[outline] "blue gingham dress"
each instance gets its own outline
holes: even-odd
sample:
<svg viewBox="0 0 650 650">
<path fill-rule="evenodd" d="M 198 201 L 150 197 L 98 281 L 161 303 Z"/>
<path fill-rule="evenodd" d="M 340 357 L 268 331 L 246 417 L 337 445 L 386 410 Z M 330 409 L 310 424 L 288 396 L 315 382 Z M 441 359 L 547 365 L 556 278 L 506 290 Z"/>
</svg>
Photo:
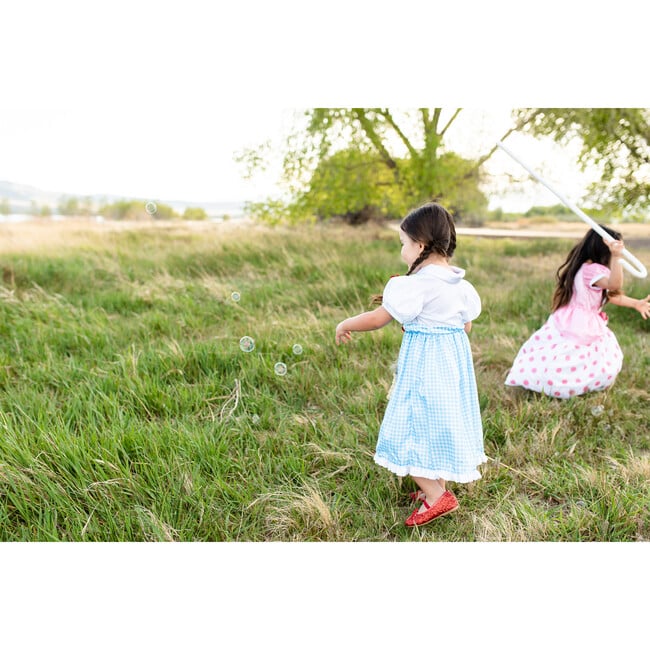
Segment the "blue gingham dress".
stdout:
<svg viewBox="0 0 650 650">
<path fill-rule="evenodd" d="M 475 319 L 481 311 L 480 299 L 473 286 L 465 280 L 463 269 L 430 264 L 411 276 L 399 276 L 391 279 L 384 290 L 383 305 L 394 318 L 403 324 L 404 331 L 395 378 L 379 434 L 374 461 L 401 477 L 407 475 L 465 483 L 481 478 L 477 467 L 486 461 L 483 444 L 483 434 L 474 369 L 469 339 L 463 328 L 464 323 Z"/>
</svg>

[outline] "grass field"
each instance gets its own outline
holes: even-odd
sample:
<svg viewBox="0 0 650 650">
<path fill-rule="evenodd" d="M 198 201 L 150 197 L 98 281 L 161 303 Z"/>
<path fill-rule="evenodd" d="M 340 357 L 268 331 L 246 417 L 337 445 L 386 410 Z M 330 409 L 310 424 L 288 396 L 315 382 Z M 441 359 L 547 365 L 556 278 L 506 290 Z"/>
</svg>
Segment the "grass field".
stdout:
<svg viewBox="0 0 650 650">
<path fill-rule="evenodd" d="M 365 309 L 391 275 L 404 272 L 396 233 L 391 229 L 323 226 L 290 229 L 205 225 L 191 226 L 119 228 L 105 226 L 5 231 L 0 252 L 3 280 L 0 290 L 0 540 L 8 541 L 650 541 L 649 323 L 630 310 L 609 306 L 610 324 L 625 354 L 623 369 L 613 389 L 563 402 L 502 386 L 503 379 L 520 345 L 547 317 L 555 271 L 573 243 L 565 239 L 513 240 L 460 237 L 455 261 L 481 294 L 484 308 L 471 333 L 489 463 L 483 467 L 483 478 L 473 484 L 453 486 L 462 506 L 456 513 L 418 531 L 404 528 L 412 483 L 374 465 L 372 455 L 401 338 L 399 324 L 356 336 L 349 346 L 334 345 L 334 326 L 344 317 Z M 650 293 L 650 281 L 626 277 L 626 290 L 636 297 Z M 239 349 L 244 335 L 255 340 L 252 352 Z M 633 248 L 634 255 L 648 263 L 650 250 Z M 275 374 L 278 362 L 286 365 L 286 374 Z"/>
</svg>

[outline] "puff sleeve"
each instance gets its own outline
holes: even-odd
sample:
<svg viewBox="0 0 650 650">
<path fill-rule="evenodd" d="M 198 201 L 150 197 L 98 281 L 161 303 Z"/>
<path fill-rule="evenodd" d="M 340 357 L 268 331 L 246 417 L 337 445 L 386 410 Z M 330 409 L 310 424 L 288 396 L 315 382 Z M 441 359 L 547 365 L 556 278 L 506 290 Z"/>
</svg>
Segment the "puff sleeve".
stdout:
<svg viewBox="0 0 650 650">
<path fill-rule="evenodd" d="M 585 285 L 592 290 L 602 291 L 603 290 L 599 287 L 594 286 L 594 283 L 603 278 L 609 278 L 611 272 L 608 267 L 597 263 L 592 263 L 583 265 L 582 274 Z"/>
<path fill-rule="evenodd" d="M 414 320 L 422 311 L 424 304 L 424 293 L 419 288 L 418 283 L 414 283 L 408 276 L 398 276 L 390 279 L 384 289 L 383 294 L 382 305 L 395 320 L 403 324 Z"/>
<path fill-rule="evenodd" d="M 480 297 L 477 291 L 469 282 L 463 281 L 464 295 L 464 308 L 460 313 L 463 323 L 466 323 L 475 320 L 480 315 L 482 307 Z"/>
</svg>

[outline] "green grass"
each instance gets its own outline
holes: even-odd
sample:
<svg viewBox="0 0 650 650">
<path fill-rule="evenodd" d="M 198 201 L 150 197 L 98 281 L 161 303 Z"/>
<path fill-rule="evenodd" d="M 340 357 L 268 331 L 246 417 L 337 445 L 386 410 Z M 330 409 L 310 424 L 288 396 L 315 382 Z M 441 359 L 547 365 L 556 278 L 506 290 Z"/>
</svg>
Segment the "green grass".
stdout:
<svg viewBox="0 0 650 650">
<path fill-rule="evenodd" d="M 453 486 L 462 506 L 455 514 L 418 531 L 404 528 L 411 482 L 373 464 L 372 455 L 401 338 L 396 322 L 377 332 L 356 335 L 349 346 L 334 345 L 334 327 L 343 317 L 364 310 L 392 273 L 404 273 L 396 232 L 375 227 L 349 228 L 319 226 L 290 229 L 249 228 L 219 233 L 165 231 L 155 228 L 104 234 L 90 232 L 83 242 L 55 252 L 2 254 L 5 281 L 0 287 L 0 539 L 4 541 L 416 541 L 650 541 L 650 439 L 647 380 L 650 364 L 647 323 L 626 309 L 609 307 L 610 323 L 625 353 L 624 368 L 612 390 L 564 402 L 504 387 L 502 381 L 520 345 L 547 317 L 554 272 L 571 244 L 561 240 L 518 241 L 460 238 L 455 263 L 465 267 L 485 306 L 471 333 L 489 461 L 477 483 Z M 635 296 L 650 293 L 649 282 L 626 277 L 627 287 Z M 238 340 L 246 335 L 256 340 L 253 352 L 241 352 Z M 273 372 L 277 361 L 287 365 L 284 377 Z M 298 356 L 291 349 L 296 342 L 304 349 Z"/>
</svg>

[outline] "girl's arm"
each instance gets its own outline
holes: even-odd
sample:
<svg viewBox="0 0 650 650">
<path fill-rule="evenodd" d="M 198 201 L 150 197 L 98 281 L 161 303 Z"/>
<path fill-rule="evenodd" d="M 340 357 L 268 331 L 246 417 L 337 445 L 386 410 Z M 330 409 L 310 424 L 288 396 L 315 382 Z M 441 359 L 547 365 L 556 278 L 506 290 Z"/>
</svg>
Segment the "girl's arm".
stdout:
<svg viewBox="0 0 650 650">
<path fill-rule="evenodd" d="M 606 246 L 610 249 L 611 257 L 609 266 L 610 270 L 610 274 L 609 278 L 603 278 L 594 283 L 594 285 L 609 291 L 617 291 L 621 289 L 623 285 L 623 269 L 620 263 L 624 248 L 623 242 L 619 240 L 612 240 L 614 241 L 605 242 Z"/>
<path fill-rule="evenodd" d="M 353 317 L 348 318 L 339 323 L 336 328 L 335 339 L 338 346 L 341 342 L 345 343 L 351 340 L 351 331 L 367 331 L 379 329 L 389 323 L 393 318 L 384 307 L 379 307 L 372 311 L 362 313 Z"/>
<path fill-rule="evenodd" d="M 472 325 L 472 321 L 467 321 L 464 325 L 464 329 L 467 334 L 471 331 Z"/>
<path fill-rule="evenodd" d="M 632 308 L 637 310 L 640 313 L 644 320 L 650 317 L 650 294 L 643 299 L 635 299 L 625 295 L 626 294 L 618 293 L 620 294 L 608 295 L 608 302 L 615 305 Z"/>
</svg>

